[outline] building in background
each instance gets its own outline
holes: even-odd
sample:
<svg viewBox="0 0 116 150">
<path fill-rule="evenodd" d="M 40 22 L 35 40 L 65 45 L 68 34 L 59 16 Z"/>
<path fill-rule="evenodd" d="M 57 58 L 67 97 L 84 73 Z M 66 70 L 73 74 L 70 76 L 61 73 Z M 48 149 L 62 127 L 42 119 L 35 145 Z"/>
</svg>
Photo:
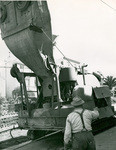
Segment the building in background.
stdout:
<svg viewBox="0 0 116 150">
<path fill-rule="evenodd" d="M 10 70 L 12 66 L 12 65 L 14 62 L 15 61 L 9 58 L 6 62 L 5 60 L 1 65 L 0 63 L 0 96 L 3 97 L 8 98 L 12 98 L 12 91 L 13 91 L 15 87 L 19 86 L 19 84 L 17 80 L 10 75 Z"/>
<path fill-rule="evenodd" d="M 33 72 L 21 62 L 15 57 L 11 56 L 13 55 L 11 53 L 10 55 L 7 59 L 2 62 L 0 62 L 0 97 L 3 97 L 9 99 L 7 98 L 12 98 L 12 91 L 16 88 L 20 86 L 20 85 L 16 78 L 13 78 L 10 73 L 10 68 L 11 70 L 12 65 L 16 63 L 21 72 Z M 31 82 L 29 80 L 28 78 L 28 82 Z M 29 84 L 31 83 L 27 83 Z"/>
</svg>

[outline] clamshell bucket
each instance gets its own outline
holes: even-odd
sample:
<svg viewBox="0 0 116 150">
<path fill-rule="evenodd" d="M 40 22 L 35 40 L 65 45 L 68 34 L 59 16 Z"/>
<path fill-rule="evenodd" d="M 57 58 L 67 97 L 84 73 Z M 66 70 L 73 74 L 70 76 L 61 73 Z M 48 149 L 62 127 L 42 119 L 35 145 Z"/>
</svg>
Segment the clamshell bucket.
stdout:
<svg viewBox="0 0 116 150">
<path fill-rule="evenodd" d="M 51 27 L 50 16 L 46 1 L 1 1 L 0 4 L 0 25 L 2 37 L 11 52 L 21 61 L 27 66 L 37 75 L 41 77 L 45 77 L 48 76 L 49 72 L 46 68 L 46 60 L 47 56 L 53 63 L 52 43 L 52 36 Z"/>
</svg>

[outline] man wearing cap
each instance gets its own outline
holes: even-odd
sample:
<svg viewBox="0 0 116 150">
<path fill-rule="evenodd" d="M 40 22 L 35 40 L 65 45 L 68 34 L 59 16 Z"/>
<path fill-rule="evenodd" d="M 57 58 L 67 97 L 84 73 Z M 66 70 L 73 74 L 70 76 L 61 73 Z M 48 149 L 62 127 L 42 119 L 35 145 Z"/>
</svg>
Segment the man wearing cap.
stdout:
<svg viewBox="0 0 116 150">
<path fill-rule="evenodd" d="M 93 135 L 91 131 L 92 131 L 91 123 L 93 119 L 97 119 L 99 116 L 98 108 L 97 107 L 92 111 L 85 109 L 84 111 L 83 106 L 84 102 L 81 98 L 76 96 L 77 97 L 74 97 L 72 102 L 71 103 L 74 108 L 73 112 L 71 112 L 68 116 L 66 120 L 66 124 L 64 136 L 64 149 L 66 150 L 70 149 L 70 140 L 72 145 L 71 145 L 73 150 L 96 150 L 95 143 Z"/>
</svg>

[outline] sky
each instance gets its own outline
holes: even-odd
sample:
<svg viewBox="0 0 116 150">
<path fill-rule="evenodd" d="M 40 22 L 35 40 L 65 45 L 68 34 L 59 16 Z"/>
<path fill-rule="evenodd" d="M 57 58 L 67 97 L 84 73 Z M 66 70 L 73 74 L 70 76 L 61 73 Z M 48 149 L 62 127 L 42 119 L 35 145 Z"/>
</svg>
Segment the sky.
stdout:
<svg viewBox="0 0 116 150">
<path fill-rule="evenodd" d="M 105 76 L 110 75 L 114 75 L 112 76 L 116 77 L 116 1 L 114 0 L 103 0 L 109 5 L 115 9 L 110 8 L 106 5 L 100 0 L 48 0 L 48 5 L 50 12 L 51 16 L 52 32 L 53 34 L 58 35 L 56 42 L 58 47 L 63 53 L 66 57 L 73 59 L 82 63 L 88 64 L 88 70 L 93 71 L 99 71 Z M 6 59 L 9 55 L 9 51 L 4 43 L 0 37 L 0 63 Z M 54 48 L 54 57 L 58 59 L 62 56 L 60 54 L 56 48 Z"/>
</svg>

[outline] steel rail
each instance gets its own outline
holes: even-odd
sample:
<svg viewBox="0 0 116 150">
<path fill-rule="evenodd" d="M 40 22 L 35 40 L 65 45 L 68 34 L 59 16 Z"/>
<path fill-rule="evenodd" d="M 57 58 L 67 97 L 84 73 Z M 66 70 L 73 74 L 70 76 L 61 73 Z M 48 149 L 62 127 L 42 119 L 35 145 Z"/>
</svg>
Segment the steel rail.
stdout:
<svg viewBox="0 0 116 150">
<path fill-rule="evenodd" d="M 62 132 L 62 130 L 58 130 L 58 131 L 48 134 L 34 140 L 31 140 L 27 142 L 23 143 L 12 150 L 16 150 L 27 145 L 41 140 L 56 134 Z"/>
</svg>

